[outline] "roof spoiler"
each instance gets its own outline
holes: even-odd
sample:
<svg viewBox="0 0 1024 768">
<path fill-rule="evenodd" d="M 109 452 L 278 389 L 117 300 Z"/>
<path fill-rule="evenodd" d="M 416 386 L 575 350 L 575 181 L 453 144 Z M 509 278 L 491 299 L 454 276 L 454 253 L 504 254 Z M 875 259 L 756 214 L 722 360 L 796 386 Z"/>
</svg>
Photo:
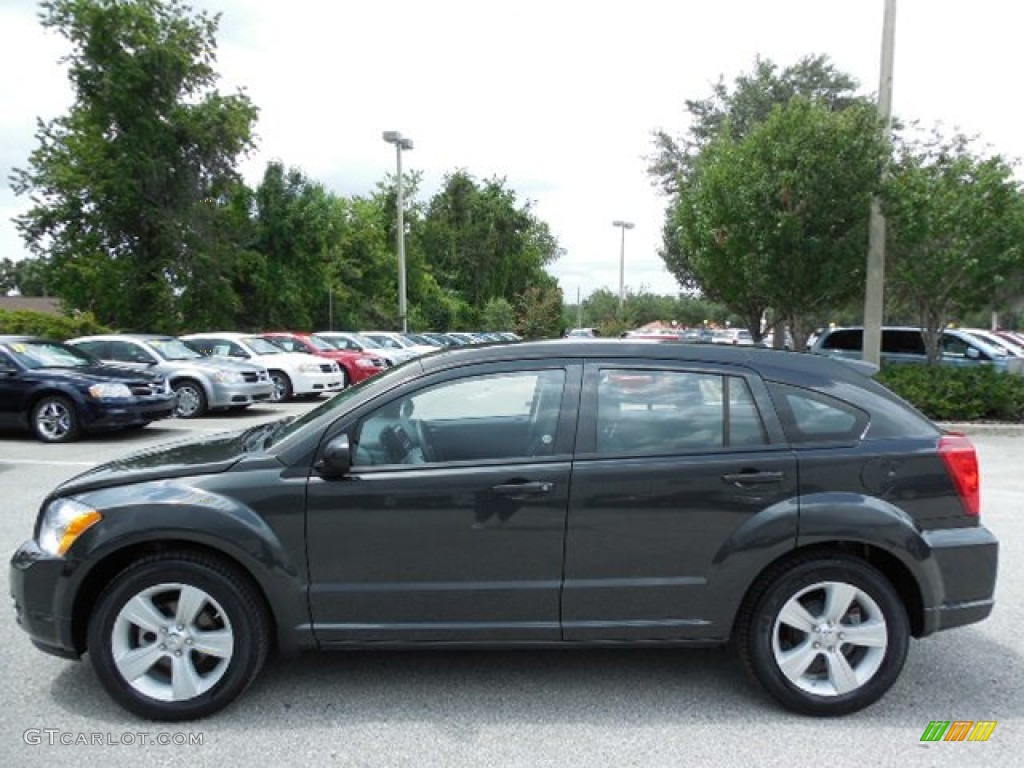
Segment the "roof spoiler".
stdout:
<svg viewBox="0 0 1024 768">
<path fill-rule="evenodd" d="M 872 362 L 854 358 L 836 357 L 832 358 L 852 368 L 862 375 L 868 378 L 874 377 L 880 370 L 879 366 Z"/>
</svg>

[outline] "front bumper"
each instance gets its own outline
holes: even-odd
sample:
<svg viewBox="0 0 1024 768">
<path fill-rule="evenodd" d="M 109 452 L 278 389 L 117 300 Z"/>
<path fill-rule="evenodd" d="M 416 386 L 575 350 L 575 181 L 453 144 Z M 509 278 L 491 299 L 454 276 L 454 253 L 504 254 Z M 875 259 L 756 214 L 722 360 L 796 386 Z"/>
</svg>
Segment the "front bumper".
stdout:
<svg viewBox="0 0 1024 768">
<path fill-rule="evenodd" d="M 341 391 L 343 387 L 341 368 L 331 371 L 307 372 L 296 371 L 291 377 L 293 393 L 299 395 Z"/>
<path fill-rule="evenodd" d="M 17 623 L 28 633 L 33 644 L 45 652 L 64 658 L 77 659 L 81 654 L 74 646 L 71 614 L 72 600 L 69 593 L 70 573 L 75 569 L 75 561 L 46 554 L 39 549 L 35 540 L 28 540 L 16 551 L 10 563 L 10 590 L 15 609 Z"/>
<path fill-rule="evenodd" d="M 212 382 L 209 408 L 223 408 L 270 401 L 274 386 L 268 377 L 265 381 L 233 383 Z"/>
<path fill-rule="evenodd" d="M 976 527 L 938 530 L 925 532 L 923 536 L 931 550 L 933 571 L 941 588 L 933 605 L 924 605 L 922 636 L 943 630 L 978 622 L 987 617 L 993 609 L 995 585 L 998 565 L 998 541 L 988 529 L 980 525 Z"/>
<path fill-rule="evenodd" d="M 84 410 L 83 427 L 88 430 L 103 430 L 145 424 L 156 420 L 172 417 L 175 411 L 176 397 L 172 391 L 167 393 L 129 401 L 114 399 L 88 400 Z"/>
</svg>

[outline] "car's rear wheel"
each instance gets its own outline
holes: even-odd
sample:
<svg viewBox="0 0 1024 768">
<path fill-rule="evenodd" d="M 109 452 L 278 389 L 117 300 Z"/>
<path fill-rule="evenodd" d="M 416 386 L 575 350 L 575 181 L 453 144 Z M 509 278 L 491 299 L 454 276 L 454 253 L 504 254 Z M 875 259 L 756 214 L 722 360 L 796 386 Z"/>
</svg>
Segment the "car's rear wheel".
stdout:
<svg viewBox="0 0 1024 768">
<path fill-rule="evenodd" d="M 207 411 L 208 407 L 206 395 L 201 385 L 194 381 L 185 380 L 174 384 L 174 390 L 177 397 L 175 411 L 175 415 L 179 418 L 187 419 L 200 417 Z"/>
<path fill-rule="evenodd" d="M 173 551 L 140 559 L 117 577 L 101 595 L 91 616 L 88 638 L 90 659 L 102 684 L 116 701 L 133 713 L 151 720 L 176 721 L 204 717 L 228 705 L 250 684 L 262 666 L 268 649 L 268 623 L 262 602 L 247 578 L 219 559 L 188 551 Z"/>
<path fill-rule="evenodd" d="M 293 390 L 291 381 L 287 374 L 281 371 L 270 371 L 269 374 L 273 385 L 273 389 L 269 399 L 273 402 L 282 402 L 288 400 L 292 397 Z"/>
<path fill-rule="evenodd" d="M 30 418 L 30 423 L 32 430 L 36 437 L 44 442 L 53 443 L 69 442 L 77 439 L 81 433 L 81 427 L 80 420 L 74 405 L 68 398 L 60 395 L 46 395 L 36 402 L 31 411 Z"/>
<path fill-rule="evenodd" d="M 842 715 L 857 711 L 877 701 L 895 682 L 905 662 L 909 641 L 909 622 L 904 605 L 886 577 L 870 565 L 855 558 L 820 556 L 799 560 L 766 575 L 753 590 L 740 614 L 738 644 L 741 657 L 748 669 L 772 696 L 792 711 L 819 716 Z"/>
</svg>

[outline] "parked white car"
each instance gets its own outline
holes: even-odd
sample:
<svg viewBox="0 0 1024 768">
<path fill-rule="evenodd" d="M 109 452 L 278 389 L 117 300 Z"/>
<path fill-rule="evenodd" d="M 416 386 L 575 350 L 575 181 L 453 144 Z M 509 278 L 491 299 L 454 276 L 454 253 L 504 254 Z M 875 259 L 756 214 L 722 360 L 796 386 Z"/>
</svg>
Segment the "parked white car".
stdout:
<svg viewBox="0 0 1024 768">
<path fill-rule="evenodd" d="M 296 396 L 307 396 L 340 391 L 347 385 L 344 371 L 334 361 L 304 353 L 288 352 L 259 336 L 237 333 L 221 332 L 192 334 L 180 337 L 206 355 L 250 360 L 267 368 L 274 387 L 271 399 L 276 402 L 287 400 Z"/>
<path fill-rule="evenodd" d="M 340 349 L 358 350 L 382 357 L 392 366 L 397 365 L 415 357 L 413 352 L 404 348 L 386 347 L 376 341 L 358 333 L 335 331 L 324 331 L 313 334 L 323 339 Z"/>
<path fill-rule="evenodd" d="M 407 338 L 400 333 L 395 332 L 377 331 L 365 331 L 360 334 L 371 339 L 386 348 L 411 352 L 413 356 L 419 356 L 438 351 L 437 348 L 429 345 L 418 344 Z"/>
</svg>

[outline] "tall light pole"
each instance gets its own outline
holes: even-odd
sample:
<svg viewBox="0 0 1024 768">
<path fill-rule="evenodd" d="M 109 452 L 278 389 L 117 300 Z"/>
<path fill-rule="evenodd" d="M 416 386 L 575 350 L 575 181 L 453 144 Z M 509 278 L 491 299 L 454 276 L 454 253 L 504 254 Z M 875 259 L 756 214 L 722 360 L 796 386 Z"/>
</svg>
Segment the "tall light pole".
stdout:
<svg viewBox="0 0 1024 768">
<path fill-rule="evenodd" d="M 397 131 L 384 131 L 382 135 L 383 140 L 395 145 L 397 162 L 397 223 L 398 235 L 397 239 L 398 259 L 399 312 L 402 332 L 408 332 L 407 313 L 405 248 L 403 183 L 402 166 L 402 150 L 413 150 L 413 141 Z"/>
<path fill-rule="evenodd" d="M 862 348 L 862 359 L 880 365 L 881 329 L 884 312 L 884 281 L 886 225 L 877 196 L 872 200 L 870 216 Z M 888 136 L 891 126 L 896 0 L 885 0 L 878 100 L 878 109 Z"/>
<path fill-rule="evenodd" d="M 623 308 L 624 302 L 624 252 L 625 230 L 634 228 L 634 223 L 621 220 L 612 221 L 613 226 L 621 228 L 620 254 L 619 295 L 619 305 L 620 315 Z"/>
</svg>

